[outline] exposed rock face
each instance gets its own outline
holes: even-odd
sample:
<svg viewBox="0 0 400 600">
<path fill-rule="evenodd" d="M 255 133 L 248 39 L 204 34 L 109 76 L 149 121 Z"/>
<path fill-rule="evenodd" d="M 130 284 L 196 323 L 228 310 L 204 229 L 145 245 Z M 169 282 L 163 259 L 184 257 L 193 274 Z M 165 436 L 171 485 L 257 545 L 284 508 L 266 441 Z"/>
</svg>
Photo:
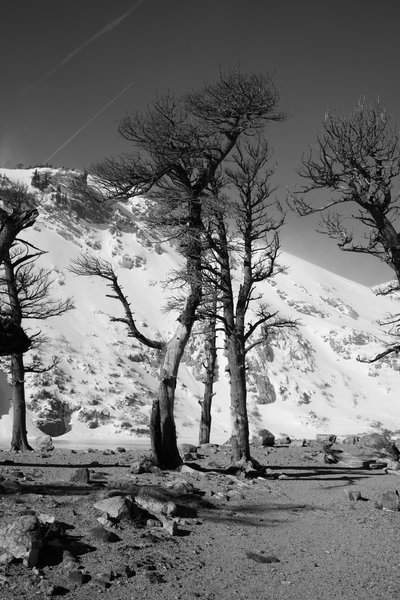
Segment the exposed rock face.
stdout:
<svg viewBox="0 0 400 600">
<path fill-rule="evenodd" d="M 40 548 L 43 546 L 44 530 L 38 518 L 33 515 L 19 517 L 9 523 L 3 524 L 0 528 L 0 562 L 8 562 L 10 558 L 21 559 L 30 567 L 34 567 L 38 564 Z"/>
</svg>

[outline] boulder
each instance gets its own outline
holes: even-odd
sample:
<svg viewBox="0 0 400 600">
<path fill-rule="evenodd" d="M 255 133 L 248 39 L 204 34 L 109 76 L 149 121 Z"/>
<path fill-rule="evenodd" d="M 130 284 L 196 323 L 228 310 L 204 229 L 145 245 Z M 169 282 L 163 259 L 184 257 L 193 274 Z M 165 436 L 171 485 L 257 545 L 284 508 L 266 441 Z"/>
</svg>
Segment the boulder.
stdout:
<svg viewBox="0 0 400 600">
<path fill-rule="evenodd" d="M 382 434 L 376 433 L 367 434 L 360 437 L 360 443 L 363 445 L 373 449 L 377 452 L 384 455 L 389 456 L 393 459 L 397 460 L 400 456 L 400 452 L 392 441 L 386 436 Z"/>
<path fill-rule="evenodd" d="M 136 474 L 149 473 L 158 470 L 156 466 L 152 457 L 142 455 L 138 459 L 134 460 L 129 470 L 129 474 Z"/>
<path fill-rule="evenodd" d="M 54 446 L 50 435 L 42 434 L 30 441 L 31 446 L 37 451 L 42 452 L 46 452 L 54 450 Z"/>
<path fill-rule="evenodd" d="M 129 519 L 131 515 L 132 502 L 130 501 L 128 497 L 118 496 L 114 496 L 99 501 L 94 504 L 94 508 L 102 512 L 107 514 L 108 517 L 114 520 Z"/>
<path fill-rule="evenodd" d="M 375 506 L 383 510 L 388 511 L 395 512 L 400 510 L 400 498 L 397 490 L 385 490 L 380 494 L 375 502 Z"/>
<path fill-rule="evenodd" d="M 27 515 L 18 517 L 12 521 L 4 524 L 0 528 L 0 562 L 8 562 L 10 558 L 23 559 L 24 563 L 29 567 L 35 567 L 38 563 L 40 549 L 43 545 L 45 530 L 42 526 L 38 518 L 34 515 Z"/>
<path fill-rule="evenodd" d="M 284 436 L 286 437 L 282 437 L 277 440 L 277 444 L 280 445 L 290 445 L 292 441 L 290 437 L 288 436 Z"/>
<path fill-rule="evenodd" d="M 257 432 L 257 434 L 253 436 L 252 441 L 255 444 L 260 444 L 265 447 L 270 447 L 275 445 L 275 437 L 269 430 L 265 429 L 262 429 Z"/>
</svg>

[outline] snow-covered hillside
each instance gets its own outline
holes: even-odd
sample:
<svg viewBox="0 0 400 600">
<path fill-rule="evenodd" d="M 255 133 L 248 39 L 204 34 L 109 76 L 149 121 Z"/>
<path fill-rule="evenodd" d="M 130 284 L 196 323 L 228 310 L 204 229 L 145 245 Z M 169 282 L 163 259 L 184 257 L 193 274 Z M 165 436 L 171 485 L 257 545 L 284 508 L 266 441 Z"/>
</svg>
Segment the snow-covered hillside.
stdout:
<svg viewBox="0 0 400 600">
<path fill-rule="evenodd" d="M 121 316 L 121 308 L 117 301 L 106 297 L 108 290 L 104 281 L 75 276 L 67 270 L 69 263 L 81 253 L 92 252 L 115 265 L 123 288 L 131 303 L 138 325 L 153 337 L 166 338 L 173 331 L 176 315 L 163 312 L 168 297 L 161 283 L 179 262 L 178 253 L 144 225 L 145 201 L 115 207 L 111 214 L 102 205 L 91 206 L 71 193 L 71 184 L 80 174 L 74 171 L 39 169 L 39 173 L 49 172 L 51 183 L 44 193 L 29 187 L 36 195 L 40 213 L 37 223 L 22 236 L 48 252 L 40 261 L 54 270 L 54 294 L 63 298 L 73 295 L 77 309 L 43 323 L 26 322 L 32 332 L 40 328 L 50 339 L 48 354 L 60 357 L 60 364 L 50 373 L 27 376 L 28 406 L 37 425 L 52 435 L 62 435 L 65 440 L 139 437 L 147 434 L 150 406 L 157 389 L 157 353 L 144 348 L 129 336 L 123 325 L 110 322 L 109 315 Z M 382 349 L 385 338 L 377 323 L 385 314 L 398 311 L 398 300 L 390 297 L 376 297 L 370 289 L 283 252 L 280 261 L 288 270 L 260 288 L 264 301 L 281 310 L 283 315 L 301 320 L 298 330 L 279 331 L 271 337 L 268 344 L 254 349 L 249 358 L 249 415 L 252 431 L 266 426 L 276 434 L 284 433 L 295 436 L 311 436 L 317 432 L 352 433 L 383 427 L 393 430 L 400 428 L 400 406 L 398 394 L 400 364 L 395 357 L 369 365 L 356 361 L 358 355 L 371 356 Z M 180 440 L 196 441 L 203 387 L 199 370 L 202 342 L 200 336 L 194 336 L 188 348 L 187 359 L 180 372 L 176 406 L 177 429 Z M 223 442 L 229 435 L 229 386 L 224 370 L 224 358 L 221 351 L 213 410 L 212 441 Z M 33 170 L 1 170 L 2 184 L 19 181 L 30 186 Z M 57 186 L 61 196 L 56 199 Z"/>
</svg>

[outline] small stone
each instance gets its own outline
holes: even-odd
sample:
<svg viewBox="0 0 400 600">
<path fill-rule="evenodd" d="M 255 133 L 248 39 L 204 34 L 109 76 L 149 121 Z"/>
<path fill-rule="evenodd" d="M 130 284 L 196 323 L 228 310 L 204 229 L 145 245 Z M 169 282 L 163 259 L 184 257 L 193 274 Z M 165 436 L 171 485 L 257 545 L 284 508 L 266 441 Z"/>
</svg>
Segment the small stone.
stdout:
<svg viewBox="0 0 400 600">
<path fill-rule="evenodd" d="M 288 436 L 277 439 L 277 444 L 280 445 L 290 445 L 292 441 L 290 437 Z"/>
<path fill-rule="evenodd" d="M 127 497 L 119 496 L 115 496 L 101 500 L 94 504 L 94 508 L 102 512 L 107 514 L 111 519 L 120 520 L 124 518 L 131 518 L 131 511 L 132 503 Z"/>
<path fill-rule="evenodd" d="M 138 474 L 154 472 L 157 468 L 152 458 L 147 456 L 142 456 L 135 460 L 132 464 L 129 470 L 129 474 Z"/>
<path fill-rule="evenodd" d="M 146 522 L 146 526 L 149 527 L 162 527 L 163 525 L 159 520 L 155 519 L 148 519 Z"/>
<path fill-rule="evenodd" d="M 68 574 L 68 578 L 69 582 L 77 586 L 82 586 L 85 582 L 85 577 L 81 570 L 73 570 Z"/>
<path fill-rule="evenodd" d="M 163 527 L 171 536 L 175 536 L 178 535 L 178 530 L 177 523 L 172 519 L 165 518 L 162 522 Z"/>
<path fill-rule="evenodd" d="M 103 579 L 96 577 L 95 576 L 92 580 L 94 584 L 103 589 L 108 589 L 111 585 L 109 581 L 104 581 Z"/>
<path fill-rule="evenodd" d="M 197 446 L 196 446 L 192 444 L 185 443 L 180 445 L 179 449 L 181 456 L 187 453 L 190 453 L 197 454 Z"/>
<path fill-rule="evenodd" d="M 345 493 L 347 497 L 350 501 L 355 501 L 362 500 L 362 496 L 360 491 L 358 490 L 345 490 Z"/>
<path fill-rule="evenodd" d="M 285 480 L 290 478 L 285 474 L 283 473 L 278 476 L 278 480 Z"/>
<path fill-rule="evenodd" d="M 125 453 L 126 451 L 127 450 L 123 447 L 117 447 L 116 450 L 118 453 Z"/>
<path fill-rule="evenodd" d="M 317 434 L 315 438 L 317 442 L 324 444 L 333 444 L 336 442 L 337 436 L 333 434 Z"/>
<path fill-rule="evenodd" d="M 70 479 L 71 482 L 77 482 L 86 484 L 89 483 L 90 479 L 90 475 L 89 470 L 87 467 L 77 469 L 71 476 Z"/>
<path fill-rule="evenodd" d="M 93 538 L 100 541 L 108 543 L 114 543 L 121 540 L 114 532 L 107 531 L 104 527 L 100 526 L 93 527 L 88 532 L 89 537 Z"/>
</svg>

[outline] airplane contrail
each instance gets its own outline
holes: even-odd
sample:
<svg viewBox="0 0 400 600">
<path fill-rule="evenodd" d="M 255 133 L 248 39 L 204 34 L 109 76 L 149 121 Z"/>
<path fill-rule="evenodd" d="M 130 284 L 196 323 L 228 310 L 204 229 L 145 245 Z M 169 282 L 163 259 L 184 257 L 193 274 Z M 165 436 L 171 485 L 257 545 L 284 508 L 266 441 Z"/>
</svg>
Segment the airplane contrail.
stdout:
<svg viewBox="0 0 400 600">
<path fill-rule="evenodd" d="M 121 96 L 133 85 L 134 81 L 132 81 L 127 85 L 115 96 L 108 102 L 98 111 L 85 123 L 76 131 L 62 144 L 48 157 L 44 160 L 44 164 L 48 163 L 53 157 L 65 147 L 77 136 L 87 127 L 98 117 L 106 110 Z"/>
<path fill-rule="evenodd" d="M 68 63 L 71 59 L 96 40 L 103 35 L 116 27 L 122 22 L 145 1 L 143 0 L 139 0 L 139 1 L 119 17 L 110 22 L 79 46 L 66 55 L 65 57 L 50 70 L 34 83 L 27 86 L 22 93 L 22 97 L 31 90 L 42 83 L 54 74 L 63 66 Z"/>
</svg>

